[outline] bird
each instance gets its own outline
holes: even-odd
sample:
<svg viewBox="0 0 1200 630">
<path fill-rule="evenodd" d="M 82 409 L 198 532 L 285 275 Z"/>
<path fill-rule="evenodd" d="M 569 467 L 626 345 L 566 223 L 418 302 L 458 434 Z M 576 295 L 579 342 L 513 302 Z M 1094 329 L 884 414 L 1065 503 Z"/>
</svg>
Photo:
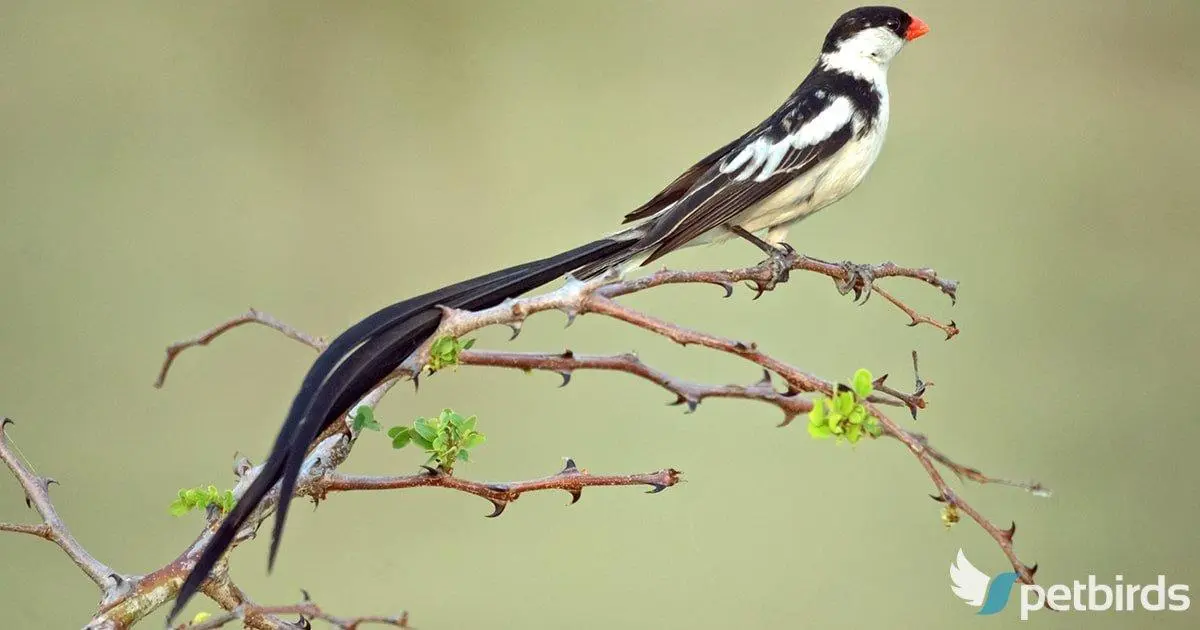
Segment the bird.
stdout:
<svg viewBox="0 0 1200 630">
<path fill-rule="evenodd" d="M 781 261 L 794 251 L 785 241 L 789 227 L 846 196 L 862 182 L 881 151 L 889 121 L 887 69 L 902 47 L 930 31 L 926 22 L 895 7 L 868 6 L 851 9 L 837 18 L 824 40 L 814 67 L 785 101 L 760 123 L 698 161 L 641 206 L 625 215 L 622 228 L 597 240 L 553 256 L 502 269 L 387 306 L 359 321 L 333 340 L 317 358 L 302 381 L 270 453 L 261 470 L 217 528 L 180 589 L 167 623 L 176 616 L 201 586 L 253 512 L 278 483 L 280 488 L 267 566 L 274 565 L 288 511 L 307 450 L 315 438 L 352 408 L 357 401 L 391 374 L 436 331 L 445 307 L 472 310 L 487 308 L 569 275 L 582 281 L 613 270 L 624 271 L 653 262 L 685 246 L 743 238 L 767 254 L 777 275 L 787 272 Z"/>
</svg>

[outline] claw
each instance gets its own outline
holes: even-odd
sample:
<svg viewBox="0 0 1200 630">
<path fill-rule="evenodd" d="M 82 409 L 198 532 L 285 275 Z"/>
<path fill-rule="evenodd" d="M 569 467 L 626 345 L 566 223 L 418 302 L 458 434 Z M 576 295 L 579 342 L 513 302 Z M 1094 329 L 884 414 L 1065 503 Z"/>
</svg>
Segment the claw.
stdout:
<svg viewBox="0 0 1200 630">
<path fill-rule="evenodd" d="M 871 295 L 874 278 L 873 268 L 869 265 L 859 265 L 848 261 L 844 261 L 839 265 L 845 274 L 845 281 L 836 281 L 839 293 L 844 295 L 853 291 L 855 301 L 861 305 L 866 303 Z"/>
</svg>

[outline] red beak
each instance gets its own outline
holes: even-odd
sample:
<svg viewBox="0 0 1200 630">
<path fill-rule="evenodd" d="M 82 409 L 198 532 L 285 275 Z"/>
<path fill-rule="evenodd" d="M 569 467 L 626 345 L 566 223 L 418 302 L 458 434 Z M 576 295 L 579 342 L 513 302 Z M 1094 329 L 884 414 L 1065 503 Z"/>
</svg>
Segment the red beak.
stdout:
<svg viewBox="0 0 1200 630">
<path fill-rule="evenodd" d="M 908 41 L 914 40 L 924 35 L 930 31 L 929 26 L 922 20 L 915 16 L 910 16 L 912 21 L 905 34 L 904 38 Z"/>
</svg>

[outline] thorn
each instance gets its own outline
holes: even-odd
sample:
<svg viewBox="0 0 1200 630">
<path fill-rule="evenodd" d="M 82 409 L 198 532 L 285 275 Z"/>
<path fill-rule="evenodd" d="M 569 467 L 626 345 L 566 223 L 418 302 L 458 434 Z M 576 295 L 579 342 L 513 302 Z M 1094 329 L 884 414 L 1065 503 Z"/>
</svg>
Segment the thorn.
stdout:
<svg viewBox="0 0 1200 630">
<path fill-rule="evenodd" d="M 306 589 L 301 588 L 300 590 L 302 594 L 302 601 L 311 603 L 312 599 L 309 593 Z"/>
<path fill-rule="evenodd" d="M 574 322 L 578 314 L 577 310 L 571 309 L 565 311 L 567 318 L 567 322 L 564 328 L 570 327 Z"/>
<path fill-rule="evenodd" d="M 919 321 L 915 318 L 913 318 L 911 322 L 906 326 L 910 327 L 914 327 L 918 325 Z"/>
<path fill-rule="evenodd" d="M 734 285 L 729 282 L 722 282 L 718 283 L 725 291 L 724 298 L 728 298 L 732 297 L 734 290 Z"/>
<path fill-rule="evenodd" d="M 947 499 L 943 496 L 935 495 L 927 495 L 936 502 L 941 503 L 946 503 Z"/>
<path fill-rule="evenodd" d="M 889 375 L 885 373 L 881 376 L 873 381 L 873 388 L 877 389 L 884 385 Z"/>
<path fill-rule="evenodd" d="M 764 368 L 762 378 L 753 385 L 757 386 L 773 386 L 773 381 L 770 372 Z"/>
<path fill-rule="evenodd" d="M 950 320 L 948 327 L 949 329 L 946 336 L 947 341 L 951 339 L 959 333 L 959 330 L 954 320 Z"/>
<path fill-rule="evenodd" d="M 756 292 L 752 300 L 757 300 L 767 291 L 765 283 L 757 281 L 754 283 L 747 282 L 746 287 L 755 291 Z"/>
<path fill-rule="evenodd" d="M 574 459 L 568 456 L 565 460 L 564 468 L 558 473 L 559 475 L 578 474 L 579 470 L 576 463 Z"/>
<path fill-rule="evenodd" d="M 853 390 L 852 388 L 842 383 L 837 383 L 836 388 L 836 393 L 848 392 L 852 392 Z"/>
<path fill-rule="evenodd" d="M 559 356 L 566 360 L 572 360 L 575 356 L 572 350 L 567 349 Z"/>
<path fill-rule="evenodd" d="M 15 421 L 7 417 L 0 417 L 0 432 L 6 427 L 11 424 L 11 425 L 15 425 Z"/>
<path fill-rule="evenodd" d="M 114 586 L 119 588 L 126 580 L 121 576 L 115 573 L 110 573 L 105 576 L 113 582 Z"/>
<path fill-rule="evenodd" d="M 777 425 L 777 428 L 787 427 L 797 416 L 797 414 L 789 411 L 785 411 L 783 421 Z"/>
<path fill-rule="evenodd" d="M 414 373 L 411 379 L 414 386 L 414 392 L 419 391 L 420 373 Z"/>
<path fill-rule="evenodd" d="M 648 494 L 652 494 L 659 493 L 666 489 L 668 486 L 661 484 L 653 483 L 651 489 L 646 492 Z"/>
<path fill-rule="evenodd" d="M 1036 562 L 1033 566 L 1024 566 L 1025 570 L 1029 573 L 1031 577 L 1035 576 L 1038 570 L 1039 566 Z"/>
<path fill-rule="evenodd" d="M 735 342 L 735 349 L 742 352 L 748 351 L 751 348 L 744 343 L 740 341 Z"/>
<path fill-rule="evenodd" d="M 493 503 L 494 509 L 493 513 L 489 514 L 484 517 L 488 518 L 495 518 L 501 515 L 504 511 L 508 502 L 492 499 L 488 499 Z"/>
<path fill-rule="evenodd" d="M 564 371 L 566 370 L 557 373 L 562 377 L 563 381 L 559 386 L 561 388 L 566 386 L 570 383 L 572 376 L 572 371 Z"/>
<path fill-rule="evenodd" d="M 1010 527 L 1006 530 L 1001 530 L 1001 533 L 1008 542 L 1011 543 L 1015 534 L 1017 527 L 1014 520 Z"/>
<path fill-rule="evenodd" d="M 582 495 L 582 488 L 575 488 L 573 489 L 568 489 L 567 491 L 572 497 L 572 501 L 567 505 L 573 505 L 579 501 Z"/>
<path fill-rule="evenodd" d="M 512 323 L 507 324 L 512 331 L 509 341 L 513 341 L 518 337 L 522 330 L 523 324 L 523 320 L 519 320 L 518 322 Z"/>
<path fill-rule="evenodd" d="M 423 469 L 428 475 L 436 477 L 440 476 L 444 473 L 440 470 L 424 464 L 419 467 Z"/>
</svg>

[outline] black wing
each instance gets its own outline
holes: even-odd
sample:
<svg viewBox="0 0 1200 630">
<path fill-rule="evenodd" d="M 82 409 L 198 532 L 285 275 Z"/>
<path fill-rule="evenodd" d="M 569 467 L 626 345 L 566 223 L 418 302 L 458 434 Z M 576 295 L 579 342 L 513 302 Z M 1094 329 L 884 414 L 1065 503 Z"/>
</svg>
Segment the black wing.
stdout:
<svg viewBox="0 0 1200 630">
<path fill-rule="evenodd" d="M 725 225 L 744 211 L 776 192 L 834 154 L 853 138 L 853 108 L 849 99 L 833 97 L 824 89 L 806 89 L 802 86 L 787 102 L 761 125 L 744 136 L 709 167 L 683 195 L 655 221 L 643 242 L 655 248 L 643 264 L 647 264 L 684 245 L 708 231 Z"/>
</svg>

